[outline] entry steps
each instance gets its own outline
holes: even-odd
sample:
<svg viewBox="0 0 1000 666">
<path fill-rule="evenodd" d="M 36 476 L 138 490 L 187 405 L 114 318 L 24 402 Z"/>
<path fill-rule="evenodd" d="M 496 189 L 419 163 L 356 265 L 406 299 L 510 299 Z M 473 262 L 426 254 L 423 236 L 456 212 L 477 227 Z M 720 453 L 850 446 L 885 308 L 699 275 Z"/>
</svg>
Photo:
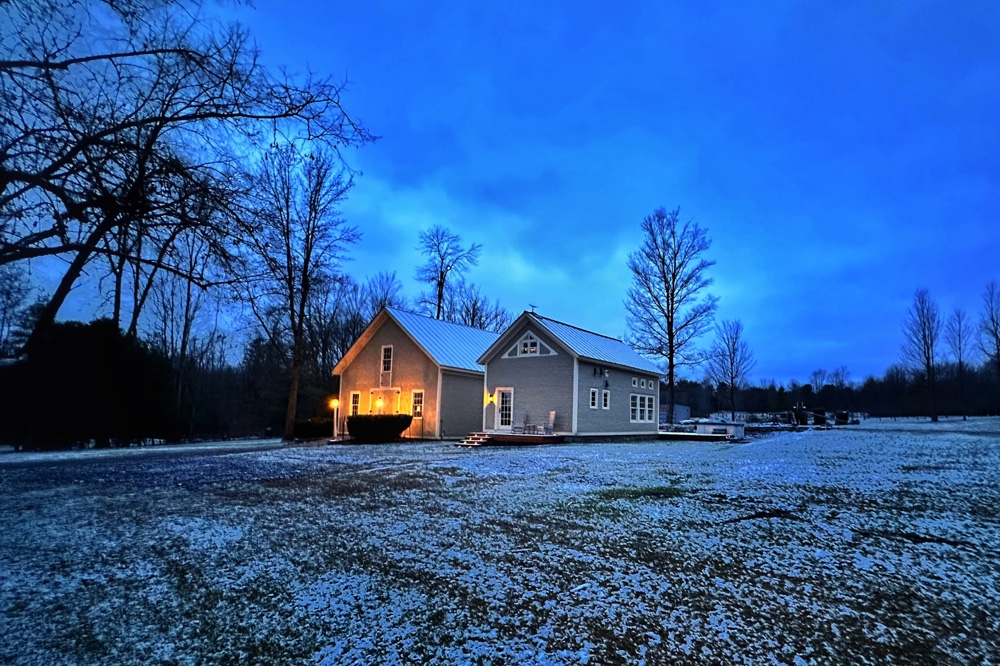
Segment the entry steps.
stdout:
<svg viewBox="0 0 1000 666">
<path fill-rule="evenodd" d="M 474 446 L 481 446 L 489 444 L 492 438 L 490 433 L 480 432 L 473 432 L 460 441 L 457 446 L 471 447 Z"/>
</svg>

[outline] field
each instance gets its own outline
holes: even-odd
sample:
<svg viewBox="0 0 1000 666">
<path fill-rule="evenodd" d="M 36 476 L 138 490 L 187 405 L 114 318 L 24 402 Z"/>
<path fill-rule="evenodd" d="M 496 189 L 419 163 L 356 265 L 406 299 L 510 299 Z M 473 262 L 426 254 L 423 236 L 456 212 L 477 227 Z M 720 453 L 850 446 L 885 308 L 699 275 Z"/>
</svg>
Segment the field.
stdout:
<svg viewBox="0 0 1000 666">
<path fill-rule="evenodd" d="M 224 454 L 0 455 L 0 663 L 17 664 L 512 664 L 886 664 L 1000 664 L 1000 419 L 875 423 L 834 430 L 776 434 L 744 444 L 625 443 L 466 450 L 444 443 L 266 449 Z"/>
</svg>

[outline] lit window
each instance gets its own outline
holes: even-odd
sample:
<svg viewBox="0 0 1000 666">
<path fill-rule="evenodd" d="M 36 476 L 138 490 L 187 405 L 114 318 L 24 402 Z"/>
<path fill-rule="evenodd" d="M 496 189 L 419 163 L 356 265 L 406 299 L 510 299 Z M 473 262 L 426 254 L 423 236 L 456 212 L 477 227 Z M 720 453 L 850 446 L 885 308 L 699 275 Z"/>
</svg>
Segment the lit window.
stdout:
<svg viewBox="0 0 1000 666">
<path fill-rule="evenodd" d="M 412 414 L 413 418 L 422 418 L 423 414 L 424 396 L 424 392 L 422 391 L 413 391 L 412 398 Z"/>
<path fill-rule="evenodd" d="M 519 355 L 523 356 L 538 355 L 539 352 L 537 339 L 529 333 L 521 340 L 520 345 Z"/>
<path fill-rule="evenodd" d="M 590 388 L 590 409 L 598 409 L 598 389 L 594 388 Z"/>
<path fill-rule="evenodd" d="M 602 394 L 602 408 L 606 410 L 610 408 L 610 390 L 604 390 Z"/>
<path fill-rule="evenodd" d="M 360 392 L 352 392 L 350 395 L 350 415 L 355 416 L 359 414 L 360 398 Z"/>
<path fill-rule="evenodd" d="M 393 349 L 391 345 L 382 347 L 382 372 L 392 372 L 392 353 Z"/>
</svg>

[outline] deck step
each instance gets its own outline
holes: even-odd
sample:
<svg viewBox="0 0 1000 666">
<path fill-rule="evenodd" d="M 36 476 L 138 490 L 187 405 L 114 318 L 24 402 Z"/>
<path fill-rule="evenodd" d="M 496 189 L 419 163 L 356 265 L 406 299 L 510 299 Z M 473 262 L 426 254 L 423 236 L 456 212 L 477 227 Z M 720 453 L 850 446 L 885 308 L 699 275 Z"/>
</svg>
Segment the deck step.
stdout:
<svg viewBox="0 0 1000 666">
<path fill-rule="evenodd" d="M 488 433 L 478 432 L 471 433 L 460 441 L 456 446 L 463 446 L 467 447 L 474 446 L 482 446 L 488 444 L 491 439 L 491 435 Z"/>
</svg>

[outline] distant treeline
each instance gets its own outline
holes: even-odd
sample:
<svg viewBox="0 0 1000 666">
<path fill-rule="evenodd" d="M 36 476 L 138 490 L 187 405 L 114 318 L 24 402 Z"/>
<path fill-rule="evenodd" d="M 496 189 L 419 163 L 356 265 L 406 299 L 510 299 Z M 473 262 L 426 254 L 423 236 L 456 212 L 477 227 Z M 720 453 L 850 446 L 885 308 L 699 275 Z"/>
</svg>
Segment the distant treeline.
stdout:
<svg viewBox="0 0 1000 666">
<path fill-rule="evenodd" d="M 772 383 L 740 389 L 738 405 L 740 411 L 764 414 L 790 411 L 800 404 L 807 410 L 832 412 L 844 410 L 885 417 L 930 415 L 931 392 L 925 377 L 894 364 L 880 377 L 871 376 L 860 383 L 824 384 L 817 392 L 811 384 L 792 382 L 788 387 Z M 961 373 L 956 363 L 943 363 L 939 366 L 935 390 L 936 410 L 940 415 L 971 416 L 1000 415 L 1000 380 L 991 362 L 978 367 L 964 367 Z M 683 380 L 678 384 L 678 404 L 690 405 L 693 415 L 700 416 L 729 409 L 726 386 L 713 386 L 709 383 Z"/>
</svg>

